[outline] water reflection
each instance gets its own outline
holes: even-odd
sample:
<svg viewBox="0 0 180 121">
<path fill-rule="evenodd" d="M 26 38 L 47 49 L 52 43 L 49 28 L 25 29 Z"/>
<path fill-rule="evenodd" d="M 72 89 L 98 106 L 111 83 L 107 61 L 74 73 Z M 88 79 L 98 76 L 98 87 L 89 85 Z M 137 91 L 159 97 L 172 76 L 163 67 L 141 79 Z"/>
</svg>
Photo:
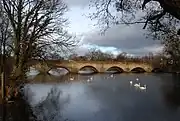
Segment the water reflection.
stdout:
<svg viewBox="0 0 180 121">
<path fill-rule="evenodd" d="M 83 71 L 85 70 L 81 70 L 77 73 L 82 74 L 91 74 L 96 73 L 92 70 L 87 70 Z"/>
<path fill-rule="evenodd" d="M 52 69 L 49 71 L 49 75 L 50 74 L 54 76 L 60 76 L 65 75 L 69 73 L 68 70 L 67 70 L 63 68 L 55 68 L 57 69 Z"/>
<path fill-rule="evenodd" d="M 63 108 L 64 105 L 68 102 L 69 98 L 64 99 L 60 97 L 62 93 L 58 88 L 55 87 L 54 86 L 48 94 L 46 98 L 47 99 L 45 99 L 41 101 L 36 105 L 34 105 L 32 109 L 33 109 L 34 115 L 36 115 L 38 120 L 45 121 L 57 121 L 59 120 L 62 121 L 66 119 L 63 119 L 61 112 Z"/>
<path fill-rule="evenodd" d="M 27 103 L 28 102 L 22 99 L 18 99 L 20 100 L 16 101 L 16 104 L 10 104 L 4 105 L 5 110 L 6 108 L 5 112 L 6 111 L 5 115 L 4 115 L 6 119 L 4 120 L 9 121 L 37 121 L 36 118 L 37 117 L 33 114 L 33 110 L 32 112 L 30 105 Z M 2 105 L 0 105 L 0 120 L 2 120 Z"/>
<path fill-rule="evenodd" d="M 162 88 L 162 90 L 164 94 L 164 96 L 166 103 L 169 107 L 170 108 L 176 110 L 178 110 L 180 106 L 180 76 L 178 75 L 173 75 L 175 76 L 171 76 L 173 77 L 171 78 L 166 77 L 166 79 L 162 77 L 162 79 L 165 79 L 163 80 L 168 82 L 167 83 L 163 83 Z"/>
<path fill-rule="evenodd" d="M 30 67 L 30 69 L 26 74 L 30 80 L 31 79 L 33 78 L 40 73 L 39 71 L 34 68 Z"/>
<path fill-rule="evenodd" d="M 68 74 L 68 75 L 61 77 L 56 78 L 62 81 L 53 82 L 53 83 L 46 78 L 42 75 L 40 76 L 49 83 L 33 84 L 28 84 L 24 90 L 24 94 L 32 109 L 35 116 L 38 120 L 49 121 L 57 121 L 66 119 L 78 121 L 180 121 L 180 83 L 179 76 L 173 76 L 170 74 L 113 74 L 112 78 L 110 74 L 83 75 L 78 75 Z M 130 85 L 130 80 L 134 83 L 139 83 L 148 85 L 147 91 L 142 91 L 136 88 L 132 85 Z M 16 115 L 21 115 L 20 110 L 18 114 L 18 108 L 16 108 L 16 112 L 12 112 Z M 92 80 L 91 82 L 87 82 L 88 78 Z M 70 78 L 74 78 L 71 82 Z M 137 77 L 140 80 L 136 80 Z M 68 83 L 65 83 L 67 79 Z"/>
<path fill-rule="evenodd" d="M 45 74 L 39 74 L 37 75 L 33 77 L 35 78 L 31 78 L 32 81 L 30 82 L 37 82 L 41 83 L 52 82 L 56 82 L 60 81 L 58 77 L 53 75 Z"/>
</svg>

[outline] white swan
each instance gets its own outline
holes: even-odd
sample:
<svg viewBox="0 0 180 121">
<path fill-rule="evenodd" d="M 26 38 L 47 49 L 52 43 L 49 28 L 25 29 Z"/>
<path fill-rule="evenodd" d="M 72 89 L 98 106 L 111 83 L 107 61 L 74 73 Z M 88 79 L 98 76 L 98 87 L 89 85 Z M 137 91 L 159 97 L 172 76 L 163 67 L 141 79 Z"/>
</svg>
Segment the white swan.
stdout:
<svg viewBox="0 0 180 121">
<path fill-rule="evenodd" d="M 129 82 L 132 86 L 133 82 L 132 81 Z"/>
<path fill-rule="evenodd" d="M 140 78 L 136 78 L 136 81 L 140 80 L 138 79 Z"/>
<path fill-rule="evenodd" d="M 142 88 L 141 85 L 139 88 L 142 90 L 146 90 L 146 86 L 145 84 Z"/>
<path fill-rule="evenodd" d="M 93 80 L 93 77 L 91 77 L 90 80 Z"/>
<path fill-rule="evenodd" d="M 73 80 L 75 79 L 72 77 L 70 77 L 71 82 Z"/>
<path fill-rule="evenodd" d="M 113 74 L 111 74 L 111 77 L 113 77 Z"/>
<path fill-rule="evenodd" d="M 87 82 L 90 82 L 92 80 L 88 79 L 87 78 Z"/>
<path fill-rule="evenodd" d="M 140 83 L 136 84 L 138 83 L 134 84 L 135 87 L 140 87 Z"/>
</svg>

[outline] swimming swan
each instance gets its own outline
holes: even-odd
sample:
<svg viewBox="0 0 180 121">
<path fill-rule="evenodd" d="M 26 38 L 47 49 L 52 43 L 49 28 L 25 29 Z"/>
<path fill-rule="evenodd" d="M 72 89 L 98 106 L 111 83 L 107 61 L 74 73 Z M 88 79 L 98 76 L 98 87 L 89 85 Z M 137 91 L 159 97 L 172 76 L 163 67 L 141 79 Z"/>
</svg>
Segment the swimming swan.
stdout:
<svg viewBox="0 0 180 121">
<path fill-rule="evenodd" d="M 136 84 L 138 83 L 134 84 L 135 87 L 140 87 L 140 83 Z"/>
<path fill-rule="evenodd" d="M 146 90 L 146 85 L 142 86 L 144 87 L 138 87 L 142 90 Z"/>
<path fill-rule="evenodd" d="M 72 76 L 70 79 L 71 81 L 75 79 L 73 78 Z"/>
</svg>

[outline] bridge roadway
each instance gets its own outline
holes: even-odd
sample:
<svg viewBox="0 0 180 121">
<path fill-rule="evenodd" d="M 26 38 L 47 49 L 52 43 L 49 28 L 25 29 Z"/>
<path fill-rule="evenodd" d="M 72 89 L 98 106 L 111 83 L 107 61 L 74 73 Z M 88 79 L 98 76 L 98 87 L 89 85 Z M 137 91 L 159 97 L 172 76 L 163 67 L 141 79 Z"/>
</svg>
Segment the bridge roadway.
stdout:
<svg viewBox="0 0 180 121">
<path fill-rule="evenodd" d="M 151 64 L 145 63 L 129 62 L 125 62 L 107 61 L 73 61 L 67 60 L 69 61 L 49 61 L 46 63 L 37 63 L 34 65 L 31 66 L 42 72 L 47 72 L 52 69 L 61 68 L 65 68 L 67 70 L 71 73 L 77 73 L 81 70 L 82 70 L 86 68 L 90 68 L 96 72 L 101 73 L 103 73 L 107 71 L 107 70 L 114 69 L 121 72 L 130 72 L 134 70 L 135 69 L 140 69 L 145 71 L 146 72 L 152 72 L 153 68 Z"/>
</svg>

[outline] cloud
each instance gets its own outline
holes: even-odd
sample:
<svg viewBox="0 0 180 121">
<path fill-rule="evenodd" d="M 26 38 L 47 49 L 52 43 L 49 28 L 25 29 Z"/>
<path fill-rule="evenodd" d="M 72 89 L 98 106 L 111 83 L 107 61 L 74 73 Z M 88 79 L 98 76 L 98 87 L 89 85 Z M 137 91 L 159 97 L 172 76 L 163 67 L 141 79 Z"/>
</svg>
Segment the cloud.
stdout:
<svg viewBox="0 0 180 121">
<path fill-rule="evenodd" d="M 79 55 L 84 55 L 89 52 L 92 48 L 95 48 L 100 50 L 105 53 L 109 53 L 109 52 L 115 55 L 116 55 L 122 52 L 122 51 L 114 47 L 106 47 L 94 45 L 88 44 L 84 45 L 86 44 L 82 45 L 80 45 L 80 46 L 76 48 L 74 52 L 78 54 Z"/>
<path fill-rule="evenodd" d="M 113 47 L 132 54 L 143 54 L 149 52 L 154 52 L 159 48 L 161 48 L 160 43 L 160 41 L 149 39 L 151 38 L 146 38 L 145 34 L 146 30 L 142 29 L 142 27 L 141 25 L 125 26 L 119 25 L 111 28 L 104 34 L 106 35 L 99 35 L 97 31 L 96 32 L 88 33 L 87 34 L 83 41 L 86 44 L 94 44 L 100 46 L 109 47 Z M 151 49 L 152 48 L 154 49 Z"/>
<path fill-rule="evenodd" d="M 84 45 L 76 49 L 76 52 L 80 55 L 82 55 L 87 52 L 90 47 L 96 47 L 100 49 L 105 52 L 106 51 L 112 51 L 112 53 L 126 52 L 130 54 L 137 55 L 144 55 L 149 53 L 150 52 L 157 53 L 157 52 L 162 50 L 162 45 L 161 47 L 160 41 L 150 39 L 150 38 L 147 39 L 144 34 L 146 33 L 146 30 L 142 29 L 144 25 L 133 25 L 131 26 L 119 25 L 111 27 L 105 34 L 106 35 L 99 35 L 99 30 L 98 28 L 93 26 L 96 22 L 97 21 L 89 21 L 91 20 L 82 15 L 89 12 L 88 6 L 90 0 L 65 0 L 65 1 L 69 6 L 70 10 L 67 15 L 69 17 L 70 23 L 69 31 L 78 35 L 82 35 L 83 36 L 83 40 L 82 40 Z"/>
<path fill-rule="evenodd" d="M 83 7 L 87 6 L 90 2 L 90 0 L 66 0 L 64 1 L 68 6 L 72 7 L 70 6 L 76 6 Z"/>
<path fill-rule="evenodd" d="M 83 56 L 85 54 L 89 51 L 89 47 L 86 45 L 80 45 L 82 46 L 77 47 L 74 52 L 81 56 Z"/>
<path fill-rule="evenodd" d="M 114 47 L 106 47 L 94 45 L 90 45 L 86 44 L 87 45 L 82 45 L 76 48 L 74 52 L 78 54 L 79 55 L 83 55 L 87 53 L 90 49 L 91 48 L 97 48 L 101 50 L 103 52 L 110 52 L 115 55 L 119 55 L 118 54 L 123 52 L 127 52 L 128 55 L 135 56 L 142 56 L 146 55 L 151 52 L 154 54 L 157 54 L 162 51 L 163 47 L 162 45 L 158 45 L 154 44 L 155 45 L 140 48 L 136 49 L 126 49 L 122 50 Z"/>
<path fill-rule="evenodd" d="M 154 44 L 154 45 L 144 47 L 136 49 L 128 49 L 124 51 L 132 54 L 138 56 L 146 55 L 151 52 L 154 54 L 156 54 L 162 51 L 163 50 L 163 46 L 158 44 Z"/>
</svg>

